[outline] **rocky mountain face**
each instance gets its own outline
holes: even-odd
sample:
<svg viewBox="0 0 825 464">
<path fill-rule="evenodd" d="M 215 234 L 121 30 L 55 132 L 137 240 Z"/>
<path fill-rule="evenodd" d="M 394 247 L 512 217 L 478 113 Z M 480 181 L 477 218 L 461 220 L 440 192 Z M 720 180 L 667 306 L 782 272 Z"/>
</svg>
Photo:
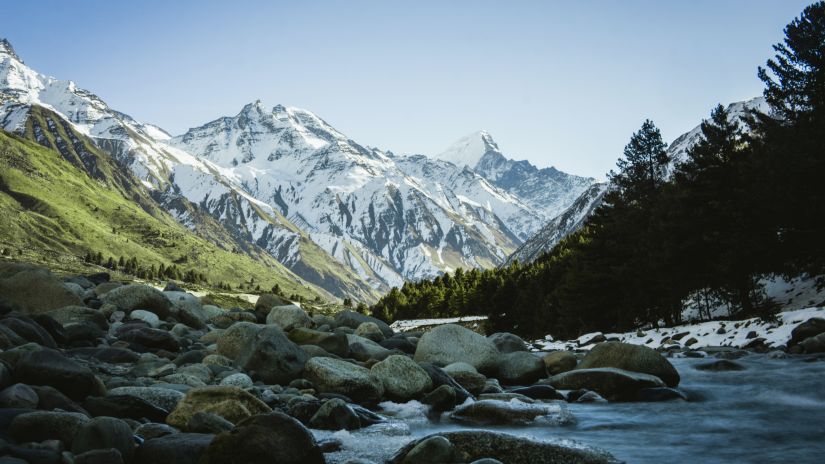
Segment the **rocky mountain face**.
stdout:
<svg viewBox="0 0 825 464">
<path fill-rule="evenodd" d="M 149 209 L 157 207 L 173 215 L 180 223 L 202 235 L 228 237 L 238 252 L 265 251 L 305 280 L 339 296 L 351 296 L 368 301 L 405 280 L 431 277 L 461 267 L 491 267 L 501 264 L 522 242 L 571 205 L 595 180 L 566 174 L 553 168 L 539 169 L 525 161 L 514 161 L 504 156 L 491 136 L 483 131 L 464 138 L 435 159 L 420 155 L 400 156 L 357 143 L 311 112 L 279 105 L 268 109 L 259 100 L 244 106 L 238 114 L 218 119 L 174 137 L 157 127 L 137 121 L 126 114 L 110 108 L 102 99 L 70 82 L 44 76 L 25 65 L 6 41 L 0 42 L 0 127 L 44 144 L 54 144 L 94 172 L 94 156 L 77 141 L 64 136 L 72 131 L 91 140 L 96 150 L 112 157 L 129 174 L 122 187 Z M 97 172 L 97 176 L 108 181 L 125 173 Z"/>
<path fill-rule="evenodd" d="M 591 214 L 600 204 L 608 185 L 604 183 L 594 183 L 580 194 L 573 203 L 546 223 L 536 234 L 528 238 L 503 264 L 507 265 L 517 260 L 523 263 L 531 262 L 544 253 L 551 250 L 561 239 L 580 228 Z M 678 137 L 670 144 L 667 150 L 671 163 L 670 172 L 687 157 L 687 151 L 702 139 L 701 124 Z M 767 114 L 771 110 L 763 97 L 757 97 L 750 100 L 733 103 L 726 107 L 731 120 L 739 120 L 754 109 Z M 499 157 L 497 149 L 488 151 L 478 162 L 479 172 L 486 172 L 486 178 L 495 178 L 496 173 L 495 169 L 490 168 Z M 567 174 L 559 173 L 556 177 L 560 182 L 569 184 L 578 182 Z M 514 192 L 521 198 L 530 198 L 529 193 L 525 193 L 523 186 L 521 191 Z M 576 190 L 563 188 L 558 190 L 563 197 Z M 554 168 L 550 168 L 541 171 L 549 171 Z M 520 186 L 525 184 L 514 184 Z"/>
</svg>

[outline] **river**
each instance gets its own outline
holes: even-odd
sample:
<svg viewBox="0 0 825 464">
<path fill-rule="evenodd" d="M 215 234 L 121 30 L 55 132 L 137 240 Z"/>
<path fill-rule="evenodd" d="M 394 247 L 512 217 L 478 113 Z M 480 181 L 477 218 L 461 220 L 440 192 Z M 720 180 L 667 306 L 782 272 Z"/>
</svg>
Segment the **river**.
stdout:
<svg viewBox="0 0 825 464">
<path fill-rule="evenodd" d="M 680 387 L 690 398 L 689 402 L 569 404 L 569 408 L 577 419 L 576 425 L 562 426 L 497 427 L 488 429 L 549 441 L 571 441 L 608 450 L 617 458 L 629 463 L 787 463 L 825 463 L 825 359 L 807 356 L 790 356 L 785 359 L 772 359 L 765 355 L 750 355 L 735 361 L 747 367 L 744 371 L 716 372 L 696 370 L 694 366 L 710 359 L 680 358 L 670 359 L 682 377 Z M 412 438 L 440 431 L 466 429 L 447 420 L 437 423 L 427 422 L 415 402 L 405 405 L 388 405 L 399 413 L 395 421 L 354 432 L 315 432 L 319 438 L 334 437 L 343 441 L 343 451 L 327 455 L 328 462 L 344 462 L 354 457 L 366 458 L 380 463 Z"/>
</svg>

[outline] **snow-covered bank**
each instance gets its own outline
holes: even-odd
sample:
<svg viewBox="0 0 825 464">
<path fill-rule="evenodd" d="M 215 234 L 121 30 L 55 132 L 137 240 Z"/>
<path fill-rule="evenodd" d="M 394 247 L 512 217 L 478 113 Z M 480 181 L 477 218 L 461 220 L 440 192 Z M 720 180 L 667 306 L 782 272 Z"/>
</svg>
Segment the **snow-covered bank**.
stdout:
<svg viewBox="0 0 825 464">
<path fill-rule="evenodd" d="M 765 346 L 778 348 L 787 345 L 794 327 L 812 318 L 825 318 L 825 307 L 812 307 L 797 310 L 782 312 L 777 315 L 777 322 L 766 321 L 756 318 L 737 321 L 714 321 L 622 333 L 592 333 L 583 335 L 576 340 L 556 341 L 550 336 L 532 343 L 537 351 L 566 350 L 588 350 L 597 343 L 606 339 L 647 346 L 655 349 L 664 346 L 677 346 L 697 348 L 715 346 L 742 348 L 754 343 L 760 338 Z"/>
<path fill-rule="evenodd" d="M 470 322 L 474 322 L 487 320 L 487 316 L 464 316 L 466 317 L 450 318 L 416 319 L 417 320 L 401 320 L 393 322 L 390 326 L 394 331 L 405 332 L 424 327 L 436 326 L 446 324 L 460 324 Z"/>
</svg>

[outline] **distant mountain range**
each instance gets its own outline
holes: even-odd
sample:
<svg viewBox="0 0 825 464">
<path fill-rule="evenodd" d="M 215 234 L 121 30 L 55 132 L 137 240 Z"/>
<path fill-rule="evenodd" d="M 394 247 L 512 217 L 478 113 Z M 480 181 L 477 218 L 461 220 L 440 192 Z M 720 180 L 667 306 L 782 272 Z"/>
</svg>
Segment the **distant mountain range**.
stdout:
<svg viewBox="0 0 825 464">
<path fill-rule="evenodd" d="M 299 281 L 339 297 L 347 296 L 368 302 L 403 280 L 428 278 L 459 267 L 492 267 L 502 264 L 522 243 L 591 194 L 596 179 L 570 175 L 552 168 L 539 169 L 526 161 L 515 161 L 504 155 L 486 131 L 468 135 L 434 158 L 421 155 L 402 156 L 357 143 L 309 111 L 279 105 L 269 108 L 258 101 L 248 104 L 235 115 L 222 117 L 176 136 L 109 107 L 102 99 L 71 82 L 48 77 L 26 66 L 6 40 L 0 41 L 0 128 L 56 150 L 94 178 L 116 188 L 146 211 L 169 215 L 195 235 L 259 262 L 264 253 Z M 80 238 L 75 248 L 94 248 Z"/>
</svg>

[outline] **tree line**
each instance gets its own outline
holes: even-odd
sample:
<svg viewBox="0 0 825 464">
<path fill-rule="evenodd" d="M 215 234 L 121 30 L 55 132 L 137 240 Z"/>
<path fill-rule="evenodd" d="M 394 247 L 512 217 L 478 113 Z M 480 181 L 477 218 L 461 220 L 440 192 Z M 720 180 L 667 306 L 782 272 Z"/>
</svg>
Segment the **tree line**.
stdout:
<svg viewBox="0 0 825 464">
<path fill-rule="evenodd" d="M 508 330 L 530 336 L 553 335 L 570 337 L 593 330 L 622 331 L 660 321 L 679 323 L 687 301 L 709 308 L 725 304 L 734 316 L 767 316 L 776 310 L 776 303 L 766 298 L 763 279 L 768 276 L 823 276 L 825 269 L 825 60 L 825 1 L 810 5 L 786 27 L 784 41 L 774 46 L 775 56 L 757 71 L 765 86 L 763 94 L 771 110 L 765 114 L 752 109 L 745 117 L 735 118 L 720 104 L 701 125 L 702 139 L 688 150 L 684 159 L 671 159 L 659 130 L 649 119 L 632 136 L 609 179 L 608 192 L 585 226 L 532 263 L 489 270 L 463 270 L 393 289 L 371 308 L 373 314 L 385 320 L 487 314 L 494 330 Z"/>
</svg>

